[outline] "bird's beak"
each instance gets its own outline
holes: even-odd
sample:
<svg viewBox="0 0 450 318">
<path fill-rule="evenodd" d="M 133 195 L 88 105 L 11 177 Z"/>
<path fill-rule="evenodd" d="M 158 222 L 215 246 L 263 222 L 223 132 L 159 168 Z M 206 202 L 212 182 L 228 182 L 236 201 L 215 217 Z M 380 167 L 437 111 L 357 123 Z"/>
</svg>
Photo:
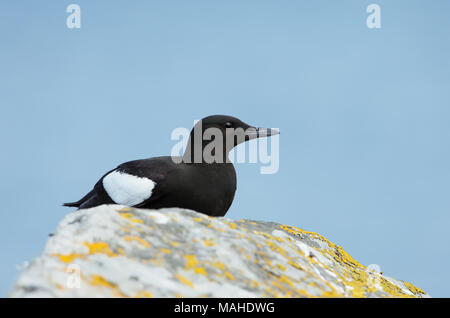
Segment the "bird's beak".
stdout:
<svg viewBox="0 0 450 318">
<path fill-rule="evenodd" d="M 262 137 L 267 137 L 277 135 L 281 133 L 278 129 L 270 128 L 265 128 L 249 127 L 245 132 L 245 138 L 246 140 L 250 140 Z"/>
</svg>

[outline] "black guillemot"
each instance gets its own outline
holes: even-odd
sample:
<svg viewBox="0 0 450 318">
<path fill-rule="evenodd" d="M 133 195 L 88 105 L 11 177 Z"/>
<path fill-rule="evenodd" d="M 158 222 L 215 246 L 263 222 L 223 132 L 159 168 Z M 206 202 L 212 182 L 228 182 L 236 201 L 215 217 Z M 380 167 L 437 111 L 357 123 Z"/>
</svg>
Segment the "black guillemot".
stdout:
<svg viewBox="0 0 450 318">
<path fill-rule="evenodd" d="M 279 134 L 277 129 L 252 127 L 238 119 L 230 116 L 220 115 L 215 115 L 204 118 L 196 123 L 190 134 L 186 149 L 182 157 L 165 156 L 127 162 L 108 172 L 98 181 L 90 192 L 77 202 L 64 203 L 64 206 L 86 209 L 104 204 L 119 204 L 134 207 L 156 209 L 174 207 L 190 209 L 212 216 L 224 216 L 233 202 L 236 188 L 236 173 L 233 165 L 229 160 L 228 156 L 231 149 L 242 142 L 261 137 L 266 137 Z M 212 131 L 213 138 L 204 138 L 208 131 Z M 215 142 L 214 147 L 210 146 Z"/>
</svg>

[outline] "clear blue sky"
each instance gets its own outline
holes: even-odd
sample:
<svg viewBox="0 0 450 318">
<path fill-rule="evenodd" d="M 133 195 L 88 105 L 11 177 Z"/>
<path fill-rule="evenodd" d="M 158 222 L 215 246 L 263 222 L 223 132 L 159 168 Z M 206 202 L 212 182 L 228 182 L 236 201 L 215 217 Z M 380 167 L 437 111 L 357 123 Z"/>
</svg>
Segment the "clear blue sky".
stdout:
<svg viewBox="0 0 450 318">
<path fill-rule="evenodd" d="M 174 142 L 169 139 L 174 127 L 190 127 L 195 119 L 217 113 L 234 115 L 251 124 L 280 128 L 280 171 L 273 175 L 261 175 L 257 164 L 237 164 L 238 188 L 234 202 L 227 216 L 234 219 L 244 218 L 280 222 L 320 233 L 341 246 L 363 265 L 378 264 L 386 275 L 414 283 L 434 296 L 450 296 L 448 270 L 450 266 L 449 227 L 450 221 L 450 1 L 399 0 L 395 1 L 266 1 L 262 0 L 203 1 L 1 1 L 0 6 L 0 162 L 1 232 L 0 295 L 5 295 L 18 276 L 16 266 L 41 254 L 48 235 L 70 209 L 60 207 L 61 202 L 79 200 L 104 173 L 124 161 L 169 154 Z M 78 31 L 66 28 L 66 5 L 77 2 L 81 6 L 82 26 Z M 381 7 L 382 28 L 374 31 L 366 27 L 366 6 L 377 2 Z"/>
</svg>

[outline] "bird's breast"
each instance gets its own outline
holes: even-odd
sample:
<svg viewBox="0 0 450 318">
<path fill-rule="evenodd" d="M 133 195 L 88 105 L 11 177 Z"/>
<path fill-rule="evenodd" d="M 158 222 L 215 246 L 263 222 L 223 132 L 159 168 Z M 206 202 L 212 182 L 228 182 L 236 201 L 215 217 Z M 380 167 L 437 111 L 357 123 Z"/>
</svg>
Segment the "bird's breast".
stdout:
<svg viewBox="0 0 450 318">
<path fill-rule="evenodd" d="M 233 166 L 228 166 L 221 167 L 213 166 L 203 167 L 199 165 L 198 167 L 193 167 L 186 172 L 181 178 L 178 183 L 180 191 L 176 194 L 180 201 L 187 202 L 189 208 L 214 216 L 223 216 L 229 208 L 233 200 L 236 188 L 236 174 Z"/>
</svg>

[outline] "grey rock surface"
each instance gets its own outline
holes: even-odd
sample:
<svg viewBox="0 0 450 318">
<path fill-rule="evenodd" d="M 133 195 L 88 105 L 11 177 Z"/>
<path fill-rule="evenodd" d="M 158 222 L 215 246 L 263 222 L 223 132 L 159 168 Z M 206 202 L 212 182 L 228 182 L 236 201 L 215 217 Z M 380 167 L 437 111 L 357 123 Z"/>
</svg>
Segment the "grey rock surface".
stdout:
<svg viewBox="0 0 450 318">
<path fill-rule="evenodd" d="M 225 218 L 214 218 L 192 211 L 174 208 L 155 210 L 136 209 L 115 205 L 106 205 L 76 212 L 66 216 L 48 242 L 41 256 L 32 261 L 24 270 L 10 293 L 10 297 L 429 297 L 425 292 L 411 284 L 388 277 L 367 268 L 356 261 L 341 248 L 315 233 L 275 223 L 246 220 L 235 221 Z"/>
</svg>

